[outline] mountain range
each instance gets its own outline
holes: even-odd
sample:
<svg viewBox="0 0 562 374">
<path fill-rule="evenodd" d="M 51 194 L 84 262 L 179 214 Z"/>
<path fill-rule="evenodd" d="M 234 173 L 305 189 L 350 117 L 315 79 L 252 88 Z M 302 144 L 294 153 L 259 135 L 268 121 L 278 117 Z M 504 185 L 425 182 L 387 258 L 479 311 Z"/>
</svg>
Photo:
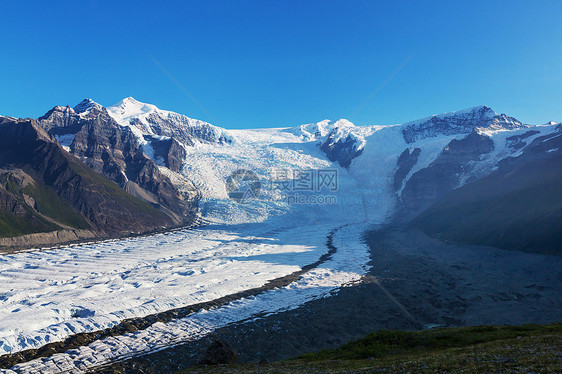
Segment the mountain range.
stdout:
<svg viewBox="0 0 562 374">
<path fill-rule="evenodd" d="M 0 207 L 0 229 L 3 237 L 0 243 L 6 246 L 23 246 L 37 244 L 55 244 L 61 241 L 112 236 L 117 234 L 152 230 L 163 227 L 171 227 L 174 223 L 170 218 L 152 205 L 137 198 L 123 190 L 119 185 L 97 173 L 82 161 L 69 153 L 34 119 L 17 120 L 4 117 L 0 119 Z"/>
<path fill-rule="evenodd" d="M 6 247 L 54 244 L 82 239 L 120 236 L 195 224 L 201 218 L 222 223 L 242 223 L 305 216 L 319 221 L 326 215 L 360 218 L 373 223 L 391 223 L 411 225 L 432 235 L 451 241 L 496 246 L 501 248 L 561 254 L 562 204 L 558 190 L 561 182 L 560 158 L 562 126 L 553 122 L 542 125 L 529 125 L 484 106 L 437 115 L 403 124 L 383 126 L 357 126 L 344 119 L 276 129 L 228 130 L 138 101 L 129 97 L 107 108 L 87 98 L 74 107 L 56 106 L 37 120 L 0 117 L 0 245 Z M 229 199 L 225 180 L 238 169 L 250 170 L 264 182 L 270 181 L 272 169 L 289 171 L 331 169 L 338 173 L 337 205 L 314 205 L 304 209 L 277 198 L 265 188 L 254 201 L 244 205 Z"/>
</svg>

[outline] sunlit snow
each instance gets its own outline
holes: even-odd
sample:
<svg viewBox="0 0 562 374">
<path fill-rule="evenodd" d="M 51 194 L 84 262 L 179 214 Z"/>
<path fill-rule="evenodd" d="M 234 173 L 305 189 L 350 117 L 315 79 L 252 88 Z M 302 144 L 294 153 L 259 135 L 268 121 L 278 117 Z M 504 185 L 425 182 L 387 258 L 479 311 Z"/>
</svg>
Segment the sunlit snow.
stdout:
<svg viewBox="0 0 562 374">
<path fill-rule="evenodd" d="M 127 318 L 146 315 L 210 300 L 263 285 L 269 280 L 293 273 L 304 265 L 314 263 L 329 250 L 326 245 L 328 233 L 333 232 L 336 252 L 330 259 L 286 287 L 268 291 L 252 298 L 235 301 L 225 306 L 166 323 L 157 323 L 144 330 L 95 342 L 72 351 L 18 365 L 12 369 L 17 372 L 33 371 L 85 370 L 110 361 L 200 337 L 226 324 L 250 318 L 258 313 L 272 313 L 297 307 L 312 299 L 326 296 L 338 288 L 359 280 L 367 270 L 370 254 L 361 236 L 369 225 L 381 223 L 394 212 L 398 196 L 392 183 L 398 157 L 405 149 L 418 147 L 422 150 L 417 163 L 406 178 L 429 165 L 452 139 L 460 139 L 467 134 L 433 136 L 407 144 L 402 134 L 403 126 L 356 126 L 347 120 L 327 121 L 288 128 L 247 130 L 222 130 L 231 141 L 225 144 L 201 143 L 185 147 L 187 155 L 180 175 L 161 168 L 175 183 L 181 184 L 187 177 L 201 192 L 200 214 L 208 226 L 143 237 L 45 250 L 37 250 L 0 256 L 0 353 L 14 352 L 43 345 L 80 332 L 100 330 L 114 325 Z M 239 169 L 250 170 L 265 182 L 271 177 L 272 169 L 307 170 L 331 169 L 338 172 L 338 189 L 331 192 L 337 200 L 336 204 L 293 205 L 274 199 L 272 191 L 263 190 L 257 199 L 244 204 L 228 199 L 226 178 Z M 153 132 L 147 116 L 154 113 L 177 120 L 180 115 L 126 98 L 108 111 L 122 126 L 131 126 L 139 137 Z M 332 131 L 336 140 L 351 138 L 363 153 L 346 169 L 328 160 L 317 145 Z M 512 131 L 495 131 L 491 129 L 484 133 L 494 140 L 495 150 L 483 158 L 481 167 L 475 167 L 475 173 L 488 173 L 498 160 L 517 151 L 507 147 L 506 137 L 525 132 L 529 128 Z M 554 129 L 554 125 L 540 127 L 538 136 Z M 144 152 L 152 156 L 150 143 L 144 142 Z M 183 125 L 199 125 L 182 116 Z M 469 116 L 474 109 L 456 113 Z"/>
</svg>

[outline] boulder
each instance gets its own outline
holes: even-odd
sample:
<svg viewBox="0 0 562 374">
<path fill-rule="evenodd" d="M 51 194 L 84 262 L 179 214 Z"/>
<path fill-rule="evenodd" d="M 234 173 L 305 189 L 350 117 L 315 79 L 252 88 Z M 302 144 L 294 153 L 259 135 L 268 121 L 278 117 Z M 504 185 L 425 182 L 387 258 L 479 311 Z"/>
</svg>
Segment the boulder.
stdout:
<svg viewBox="0 0 562 374">
<path fill-rule="evenodd" d="M 207 349 L 200 363 L 202 365 L 224 365 L 235 364 L 238 357 L 238 353 L 225 342 L 219 340 L 215 340 Z"/>
</svg>

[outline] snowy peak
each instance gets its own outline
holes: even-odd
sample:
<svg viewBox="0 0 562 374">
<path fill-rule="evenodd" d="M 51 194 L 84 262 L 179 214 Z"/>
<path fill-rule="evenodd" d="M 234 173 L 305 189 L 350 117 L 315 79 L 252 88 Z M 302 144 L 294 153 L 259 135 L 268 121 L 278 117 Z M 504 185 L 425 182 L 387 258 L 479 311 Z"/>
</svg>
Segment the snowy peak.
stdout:
<svg viewBox="0 0 562 374">
<path fill-rule="evenodd" d="M 452 112 L 459 116 L 471 116 L 475 118 L 494 118 L 497 114 L 496 112 L 489 107 L 485 105 L 482 105 L 478 106 L 459 111 L 455 112 Z"/>
<path fill-rule="evenodd" d="M 155 112 L 159 110 L 156 106 L 140 102 L 131 97 L 127 97 L 114 105 L 107 108 L 111 115 L 116 119 L 122 120 L 126 121 L 121 125 L 128 125 L 130 119 L 149 114 Z"/>
<path fill-rule="evenodd" d="M 69 116 L 78 115 L 83 118 L 94 111 L 103 112 L 105 108 L 91 99 L 86 98 L 72 108 L 69 106 L 64 106 L 58 105 L 54 107 L 39 119 L 45 121 L 51 121 L 55 118 L 68 118 Z"/>
<path fill-rule="evenodd" d="M 471 108 L 444 113 L 438 114 L 434 114 L 428 117 L 423 118 L 413 121 L 405 123 L 405 125 L 420 125 L 434 119 L 456 118 L 465 119 L 483 120 L 487 119 L 491 119 L 498 115 L 498 114 L 489 107 L 485 105 L 480 105 Z"/>
<path fill-rule="evenodd" d="M 504 114 L 499 115 L 490 108 L 484 105 L 463 110 L 440 114 L 407 123 L 403 125 L 403 134 L 404 138 L 407 143 L 412 143 L 419 140 L 440 135 L 468 134 L 476 128 L 482 128 L 494 130 L 513 129 L 525 127 L 521 122 Z"/>
<path fill-rule="evenodd" d="M 119 102 L 123 105 L 137 106 L 150 107 L 157 109 L 156 106 L 155 106 L 151 104 L 143 103 L 129 96 L 130 97 L 125 98 Z"/>
<path fill-rule="evenodd" d="M 334 122 L 327 120 L 321 121 L 317 123 L 306 124 L 285 130 L 292 133 L 305 142 L 314 141 L 319 141 L 320 148 L 327 156 L 329 160 L 337 162 L 343 167 L 348 168 L 353 159 L 360 155 L 367 142 L 366 138 L 376 131 L 376 126 L 356 126 L 351 122 L 345 119 L 340 119 Z"/>
<path fill-rule="evenodd" d="M 333 142 L 339 142 L 343 140 L 352 140 L 356 143 L 355 148 L 359 150 L 363 148 L 366 143 L 366 137 L 370 136 L 375 130 L 375 126 L 356 126 L 351 122 L 345 119 L 340 119 L 334 123 L 333 127 L 328 136 Z"/>
<path fill-rule="evenodd" d="M 292 127 L 285 130 L 295 135 L 304 141 L 309 141 L 320 140 L 325 138 L 336 128 L 355 127 L 352 123 L 347 120 L 341 119 L 335 122 L 327 119 L 322 121 L 315 123 L 304 124 L 296 127 Z"/>
<path fill-rule="evenodd" d="M 86 98 L 83 100 L 73 108 L 74 112 L 78 114 L 84 114 L 84 115 L 88 114 L 93 110 L 91 109 L 102 110 L 105 108 L 103 106 L 88 98 Z"/>
<path fill-rule="evenodd" d="M 225 130 L 200 120 L 193 119 L 177 113 L 160 109 L 154 105 L 140 102 L 131 97 L 128 97 L 113 105 L 107 108 L 110 115 L 122 126 L 130 126 L 145 135 L 153 135 L 169 137 L 173 137 L 188 146 L 192 146 L 198 143 L 217 143 L 222 144 L 231 142 L 231 138 Z"/>
<path fill-rule="evenodd" d="M 375 128 L 374 126 L 357 126 L 348 120 L 346 119 L 340 119 L 336 121 L 325 120 L 315 123 L 304 124 L 296 127 L 288 128 L 287 131 L 297 136 L 303 141 L 325 140 L 329 137 L 333 138 L 337 141 L 344 137 L 350 136 L 363 138 L 373 133 Z"/>
</svg>

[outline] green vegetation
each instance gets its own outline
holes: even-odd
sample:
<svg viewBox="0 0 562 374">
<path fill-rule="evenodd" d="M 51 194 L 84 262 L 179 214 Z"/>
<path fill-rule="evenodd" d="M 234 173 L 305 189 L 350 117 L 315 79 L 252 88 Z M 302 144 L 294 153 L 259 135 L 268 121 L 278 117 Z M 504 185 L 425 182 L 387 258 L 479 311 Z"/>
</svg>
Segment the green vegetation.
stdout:
<svg viewBox="0 0 562 374">
<path fill-rule="evenodd" d="M 17 179 L 7 173 L 0 181 L 6 191 L 2 193 L 7 194 L 5 198 L 17 202 L 26 213 L 19 216 L 0 210 L 0 237 L 11 237 L 35 233 L 48 232 L 62 229 L 62 225 L 74 228 L 81 229 L 89 228 L 89 224 L 79 213 L 74 210 L 70 204 L 59 198 L 51 188 L 37 183 L 36 182 L 27 184 L 24 188 L 20 188 Z M 33 206 L 29 205 L 29 198 L 33 199 Z M 28 202 L 24 196 L 27 196 Z"/>
<path fill-rule="evenodd" d="M 22 192 L 27 195 L 32 197 L 35 201 L 37 211 L 44 215 L 49 217 L 62 224 L 70 226 L 79 229 L 85 229 L 90 227 L 86 220 L 77 212 L 73 209 L 71 205 L 58 197 L 55 192 L 55 191 L 48 187 L 37 184 L 29 184 L 24 188 Z"/>
<path fill-rule="evenodd" d="M 459 328 L 444 328 L 416 331 L 383 330 L 369 334 L 364 338 L 347 344 L 336 350 L 329 350 L 305 355 L 300 358 L 309 361 L 346 359 L 346 360 L 375 358 L 416 353 L 426 353 L 443 349 L 465 347 L 489 342 L 539 334 L 562 333 L 562 324 L 544 326 L 536 325 L 510 326 L 483 326 Z"/>
<path fill-rule="evenodd" d="M 122 206 L 131 210 L 143 212 L 147 214 L 153 215 L 155 218 L 168 217 L 150 204 L 135 197 L 125 191 L 115 183 L 108 179 L 77 163 L 71 162 L 69 165 L 75 173 L 95 184 L 103 187 L 109 197 L 110 196 L 116 202 Z"/>
<path fill-rule="evenodd" d="M 10 174 L 4 174 L 0 179 L 0 193 L 5 194 L 4 199 L 19 204 L 25 213 L 17 216 L 5 211 L 0 210 L 0 237 L 10 237 L 35 233 L 53 231 L 61 228 L 58 225 L 44 218 L 25 202 L 24 193 L 44 205 L 43 201 L 52 205 L 58 198 L 49 195 L 45 187 L 41 188 L 30 183 L 24 191 L 20 190 L 17 179 Z"/>
<path fill-rule="evenodd" d="M 460 372 L 469 373 L 492 372 L 528 372 L 562 372 L 562 324 L 548 325 L 498 326 L 487 326 L 456 328 L 446 328 L 418 331 L 379 331 L 368 335 L 364 338 L 347 344 L 337 349 L 307 354 L 290 360 L 268 364 L 251 364 L 228 367 L 200 367 L 191 369 L 186 372 L 240 373 L 244 372 L 275 373 L 290 373 L 305 372 L 309 373 L 368 372 Z"/>
<path fill-rule="evenodd" d="M 0 209 L 0 237 L 12 237 L 35 233 L 48 232 L 60 229 L 58 226 L 30 212 L 29 214 L 23 217 L 17 217 Z"/>
<path fill-rule="evenodd" d="M 91 228 L 86 218 L 79 212 L 74 209 L 71 204 L 58 196 L 52 188 L 36 181 L 25 184 L 18 181 L 18 177 L 6 172 L 0 179 L 0 194 L 4 194 L 6 199 L 14 202 L 22 208 L 25 213 L 18 216 L 6 211 L 0 210 L 0 237 L 12 237 L 29 234 L 56 231 L 64 228 L 85 229 Z M 168 219 L 166 215 L 151 205 L 129 194 L 116 184 L 84 166 L 74 162 L 69 162 L 70 168 L 90 185 L 94 194 L 99 193 L 115 202 L 118 206 L 131 211 L 153 216 L 157 219 L 163 218 Z M 25 187 L 21 187 L 22 183 Z"/>
<path fill-rule="evenodd" d="M 4 183 L 7 191 L 15 195 L 20 195 L 19 189 L 17 183 L 12 179 L 7 176 L 4 176 L 0 181 Z"/>
</svg>

